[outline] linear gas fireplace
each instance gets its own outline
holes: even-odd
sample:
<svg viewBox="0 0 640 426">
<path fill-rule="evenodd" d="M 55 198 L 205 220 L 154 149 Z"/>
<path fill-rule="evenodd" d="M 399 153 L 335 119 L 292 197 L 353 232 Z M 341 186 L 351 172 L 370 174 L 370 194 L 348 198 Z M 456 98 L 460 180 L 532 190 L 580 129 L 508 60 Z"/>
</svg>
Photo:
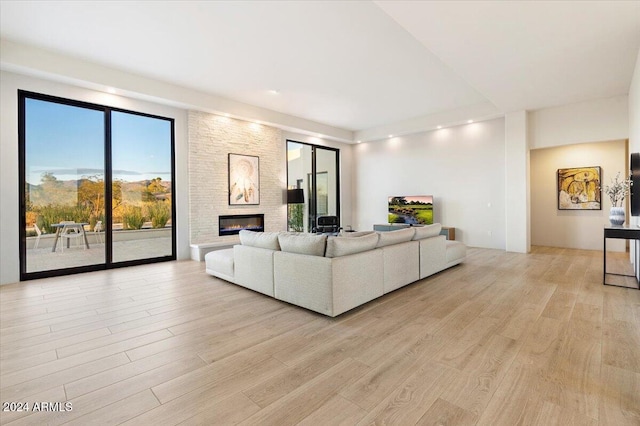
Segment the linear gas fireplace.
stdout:
<svg viewBox="0 0 640 426">
<path fill-rule="evenodd" d="M 264 214 L 247 214 L 245 215 L 237 215 L 219 216 L 219 236 L 233 235 L 238 234 L 242 230 L 249 230 L 257 232 L 264 232 Z"/>
</svg>

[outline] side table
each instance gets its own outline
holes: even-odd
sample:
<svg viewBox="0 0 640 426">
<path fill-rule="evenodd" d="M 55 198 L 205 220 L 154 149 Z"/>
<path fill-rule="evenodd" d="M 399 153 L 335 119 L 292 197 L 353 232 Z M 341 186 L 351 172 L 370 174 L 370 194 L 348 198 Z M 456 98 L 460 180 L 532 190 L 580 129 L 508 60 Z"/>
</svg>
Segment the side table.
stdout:
<svg viewBox="0 0 640 426">
<path fill-rule="evenodd" d="M 606 280 L 606 275 L 613 275 L 634 277 L 638 286 L 636 289 L 640 290 L 640 281 L 638 278 L 638 274 L 640 270 L 640 227 L 620 226 L 605 226 L 604 231 L 603 245 L 604 249 L 603 258 L 603 284 L 606 285 L 634 289 L 634 287 L 629 287 L 607 283 Z M 608 238 L 619 239 L 633 240 L 635 245 L 635 252 L 636 258 L 634 264 L 634 274 L 632 275 L 627 274 L 609 273 L 607 271 L 607 252 L 606 243 Z"/>
<path fill-rule="evenodd" d="M 448 227 L 442 226 L 442 231 L 441 229 L 440 235 L 444 235 L 445 236 L 447 240 L 455 240 L 455 227 Z"/>
</svg>

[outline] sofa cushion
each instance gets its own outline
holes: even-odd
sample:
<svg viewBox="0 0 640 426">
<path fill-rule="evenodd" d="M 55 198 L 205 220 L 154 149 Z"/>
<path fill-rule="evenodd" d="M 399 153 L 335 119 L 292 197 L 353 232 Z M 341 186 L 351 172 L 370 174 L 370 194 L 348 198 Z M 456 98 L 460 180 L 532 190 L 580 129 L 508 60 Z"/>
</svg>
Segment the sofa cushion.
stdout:
<svg viewBox="0 0 640 426">
<path fill-rule="evenodd" d="M 414 227 L 403 229 L 385 232 L 380 232 L 377 247 L 382 247 L 409 241 L 411 241 L 414 236 L 415 232 Z"/>
<path fill-rule="evenodd" d="M 368 235 L 375 233 L 376 232 L 372 230 L 370 231 L 358 231 L 348 232 L 344 232 L 339 236 L 350 238 L 358 237 Z"/>
<path fill-rule="evenodd" d="M 278 240 L 281 250 L 286 252 L 317 256 L 324 256 L 327 237 L 326 235 L 313 235 L 301 233 L 300 234 L 292 233 L 282 233 L 278 235 Z"/>
<path fill-rule="evenodd" d="M 376 246 L 379 238 L 377 233 L 351 238 L 329 237 L 327 243 L 326 257 L 330 258 L 339 257 L 362 252 L 374 249 Z"/>
<path fill-rule="evenodd" d="M 439 223 L 434 223 L 436 224 L 422 226 L 420 227 L 415 227 L 415 235 L 413 236 L 413 240 L 419 240 L 432 237 L 439 235 L 442 228 L 442 225 Z"/>
<path fill-rule="evenodd" d="M 278 237 L 278 233 L 272 232 L 257 232 L 246 230 L 241 230 L 239 234 L 241 244 L 247 246 L 275 250 L 280 250 L 280 247 Z"/>
</svg>

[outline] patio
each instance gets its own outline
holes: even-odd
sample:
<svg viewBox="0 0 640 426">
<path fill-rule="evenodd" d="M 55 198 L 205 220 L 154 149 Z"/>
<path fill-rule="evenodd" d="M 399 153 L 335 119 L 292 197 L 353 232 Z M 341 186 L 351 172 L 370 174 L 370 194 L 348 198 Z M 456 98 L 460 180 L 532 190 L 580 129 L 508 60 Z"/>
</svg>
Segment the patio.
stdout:
<svg viewBox="0 0 640 426">
<path fill-rule="evenodd" d="M 59 269 L 105 263 L 105 254 L 104 233 L 99 236 L 92 232 L 86 232 L 90 248 L 86 250 L 83 245 L 72 244 L 70 248 L 65 247 L 64 252 L 61 246 L 64 242 L 59 240 L 56 252 L 52 252 L 53 242 L 56 237 L 52 234 L 45 234 L 40 237 L 37 248 L 33 249 L 37 237 L 27 237 L 27 273 L 34 272 Z M 156 257 L 167 256 L 171 254 L 171 227 L 161 229 L 146 229 L 130 231 L 114 231 L 113 261 L 117 262 Z"/>
</svg>

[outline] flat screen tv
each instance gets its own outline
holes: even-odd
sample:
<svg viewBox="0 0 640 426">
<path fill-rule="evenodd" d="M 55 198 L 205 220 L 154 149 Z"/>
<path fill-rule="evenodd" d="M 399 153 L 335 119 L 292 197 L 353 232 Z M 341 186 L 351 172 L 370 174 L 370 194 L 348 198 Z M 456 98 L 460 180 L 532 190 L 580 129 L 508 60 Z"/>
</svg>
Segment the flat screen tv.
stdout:
<svg viewBox="0 0 640 426">
<path fill-rule="evenodd" d="M 632 185 L 630 189 L 631 216 L 640 216 L 640 153 L 632 153 L 630 160 L 631 175 Z"/>
<path fill-rule="evenodd" d="M 388 223 L 394 223 L 417 224 L 433 224 L 433 196 L 429 195 L 419 195 L 417 196 L 390 196 L 388 199 Z"/>
</svg>

